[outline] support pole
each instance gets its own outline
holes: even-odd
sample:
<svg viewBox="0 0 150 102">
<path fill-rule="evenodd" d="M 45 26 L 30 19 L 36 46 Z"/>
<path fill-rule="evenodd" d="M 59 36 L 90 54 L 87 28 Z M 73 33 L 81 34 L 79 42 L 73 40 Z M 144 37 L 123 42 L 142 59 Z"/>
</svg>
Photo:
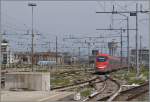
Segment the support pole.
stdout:
<svg viewBox="0 0 150 102">
<path fill-rule="evenodd" d="M 80 55 L 81 55 L 80 51 L 80 47 L 78 47 L 79 53 L 79 65 L 80 63 Z"/>
<path fill-rule="evenodd" d="M 90 43 L 88 41 L 88 61 L 90 67 Z"/>
<path fill-rule="evenodd" d="M 0 102 L 1 102 L 1 69 L 2 61 L 2 57 L 1 59 L 2 55 L 1 56 L 2 52 L 1 54 L 1 49 L 2 35 L 2 12 L 1 14 L 2 10 L 2 6 L 1 8 L 2 4 L 1 6 L 1 0 L 0 1 Z"/>
<path fill-rule="evenodd" d="M 140 35 L 140 45 L 139 56 L 140 66 L 142 63 L 142 35 Z"/>
<path fill-rule="evenodd" d="M 121 57 L 121 68 L 122 66 L 122 47 L 123 49 L 122 44 L 122 27 L 121 30 L 121 37 L 120 35 L 121 39 L 120 37 L 121 41 L 121 49 L 120 53 Z"/>
<path fill-rule="evenodd" d="M 138 77 L 140 73 L 139 70 L 139 62 L 138 49 L 138 12 L 137 14 L 138 8 L 138 4 L 136 4 L 136 66 L 137 72 L 136 77 Z"/>
<path fill-rule="evenodd" d="M 34 37 L 33 24 L 33 5 L 32 7 L 32 71 L 34 71 L 33 67 L 34 59 Z"/>
<path fill-rule="evenodd" d="M 130 47 L 130 43 L 129 39 L 130 41 L 129 36 L 129 29 L 128 31 L 129 27 L 129 18 L 127 16 L 127 59 L 128 71 L 129 73 L 130 68 L 129 70 L 130 64 L 130 52 L 129 45 Z"/>
<path fill-rule="evenodd" d="M 57 35 L 56 38 L 56 66 L 58 63 L 58 44 L 57 39 L 58 41 Z"/>
<path fill-rule="evenodd" d="M 33 67 L 34 61 L 34 35 L 33 24 L 34 20 L 33 22 L 33 15 L 34 17 L 33 12 L 33 7 L 37 5 L 34 3 L 30 3 L 27 5 L 32 7 L 32 37 L 31 41 L 32 39 L 31 43 L 32 47 L 31 48 L 31 58 L 32 62 L 31 65 L 32 71 L 34 71 Z"/>
<path fill-rule="evenodd" d="M 149 43 L 149 74 L 150 72 L 150 28 L 149 30 L 150 24 L 150 12 L 149 14 L 149 26 L 148 27 L 149 31 L 149 35 L 148 33 L 149 37 L 149 41 L 148 39 Z M 150 100 L 150 90 L 149 92 L 149 96 L 148 100 Z M 150 8 L 150 0 L 149 1 L 149 10 Z M 149 85 L 149 90 L 150 88 L 150 83 Z"/>
</svg>

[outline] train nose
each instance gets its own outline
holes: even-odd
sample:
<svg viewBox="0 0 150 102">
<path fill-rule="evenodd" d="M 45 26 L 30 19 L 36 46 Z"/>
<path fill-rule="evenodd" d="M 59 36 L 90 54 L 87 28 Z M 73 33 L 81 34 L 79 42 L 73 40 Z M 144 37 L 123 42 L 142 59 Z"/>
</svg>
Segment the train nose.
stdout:
<svg viewBox="0 0 150 102">
<path fill-rule="evenodd" d="M 104 66 L 97 66 L 97 68 L 101 69 L 105 69 L 106 67 L 106 65 L 102 65 Z"/>
</svg>

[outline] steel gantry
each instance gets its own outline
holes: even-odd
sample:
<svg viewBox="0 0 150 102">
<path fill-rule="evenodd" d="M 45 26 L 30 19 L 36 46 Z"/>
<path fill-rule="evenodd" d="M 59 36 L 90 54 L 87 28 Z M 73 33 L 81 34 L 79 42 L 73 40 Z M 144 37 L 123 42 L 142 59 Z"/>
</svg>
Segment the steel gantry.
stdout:
<svg viewBox="0 0 150 102">
<path fill-rule="evenodd" d="M 134 29 L 129 29 L 129 25 L 127 24 L 127 28 L 125 29 L 122 28 L 120 29 L 121 28 L 117 29 L 119 28 L 115 29 L 112 28 L 108 29 L 95 29 L 98 30 L 127 30 L 128 36 L 128 46 L 129 46 L 129 30 L 135 30 L 136 32 L 136 63 L 137 75 L 136 76 L 138 77 L 140 72 L 138 71 L 140 71 L 139 66 L 139 62 L 138 58 L 139 60 L 138 55 L 138 13 L 149 13 L 150 11 L 144 10 L 145 11 L 141 10 L 138 10 L 138 5 L 136 2 L 136 10 L 134 11 L 115 11 L 113 6 L 113 11 L 100 12 L 96 12 L 96 13 L 107 14 L 130 14 L 130 16 L 135 16 L 136 18 L 136 28 Z M 129 70 L 129 55 L 128 56 L 128 72 Z M 127 23 L 128 23 L 128 19 L 127 18 Z M 129 47 L 128 47 L 128 51 L 129 51 Z M 129 54 L 129 52 L 127 53 Z"/>
</svg>

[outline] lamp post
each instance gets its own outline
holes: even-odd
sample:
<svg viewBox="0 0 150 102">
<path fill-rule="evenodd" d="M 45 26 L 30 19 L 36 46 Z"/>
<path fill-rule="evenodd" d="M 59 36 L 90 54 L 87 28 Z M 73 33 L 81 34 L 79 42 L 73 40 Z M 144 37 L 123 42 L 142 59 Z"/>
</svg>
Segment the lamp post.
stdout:
<svg viewBox="0 0 150 102">
<path fill-rule="evenodd" d="M 31 54 L 32 58 L 32 65 L 31 66 L 33 72 L 33 68 L 34 58 L 34 36 L 33 23 L 33 7 L 37 5 L 34 3 L 30 3 L 27 5 L 32 7 L 32 48 L 31 46 L 32 56 Z"/>
</svg>

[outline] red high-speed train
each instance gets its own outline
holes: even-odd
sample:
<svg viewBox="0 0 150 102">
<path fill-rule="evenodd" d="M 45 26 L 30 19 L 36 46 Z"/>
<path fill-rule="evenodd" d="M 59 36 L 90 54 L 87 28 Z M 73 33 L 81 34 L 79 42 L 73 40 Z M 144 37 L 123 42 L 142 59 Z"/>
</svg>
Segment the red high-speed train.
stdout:
<svg viewBox="0 0 150 102">
<path fill-rule="evenodd" d="M 96 73 L 105 73 L 110 72 L 114 70 L 116 70 L 120 68 L 122 68 L 127 66 L 126 62 L 126 58 L 122 58 L 122 65 L 121 62 L 121 58 L 119 57 L 111 56 L 107 54 L 98 54 L 96 57 L 95 65 L 96 69 Z"/>
</svg>

